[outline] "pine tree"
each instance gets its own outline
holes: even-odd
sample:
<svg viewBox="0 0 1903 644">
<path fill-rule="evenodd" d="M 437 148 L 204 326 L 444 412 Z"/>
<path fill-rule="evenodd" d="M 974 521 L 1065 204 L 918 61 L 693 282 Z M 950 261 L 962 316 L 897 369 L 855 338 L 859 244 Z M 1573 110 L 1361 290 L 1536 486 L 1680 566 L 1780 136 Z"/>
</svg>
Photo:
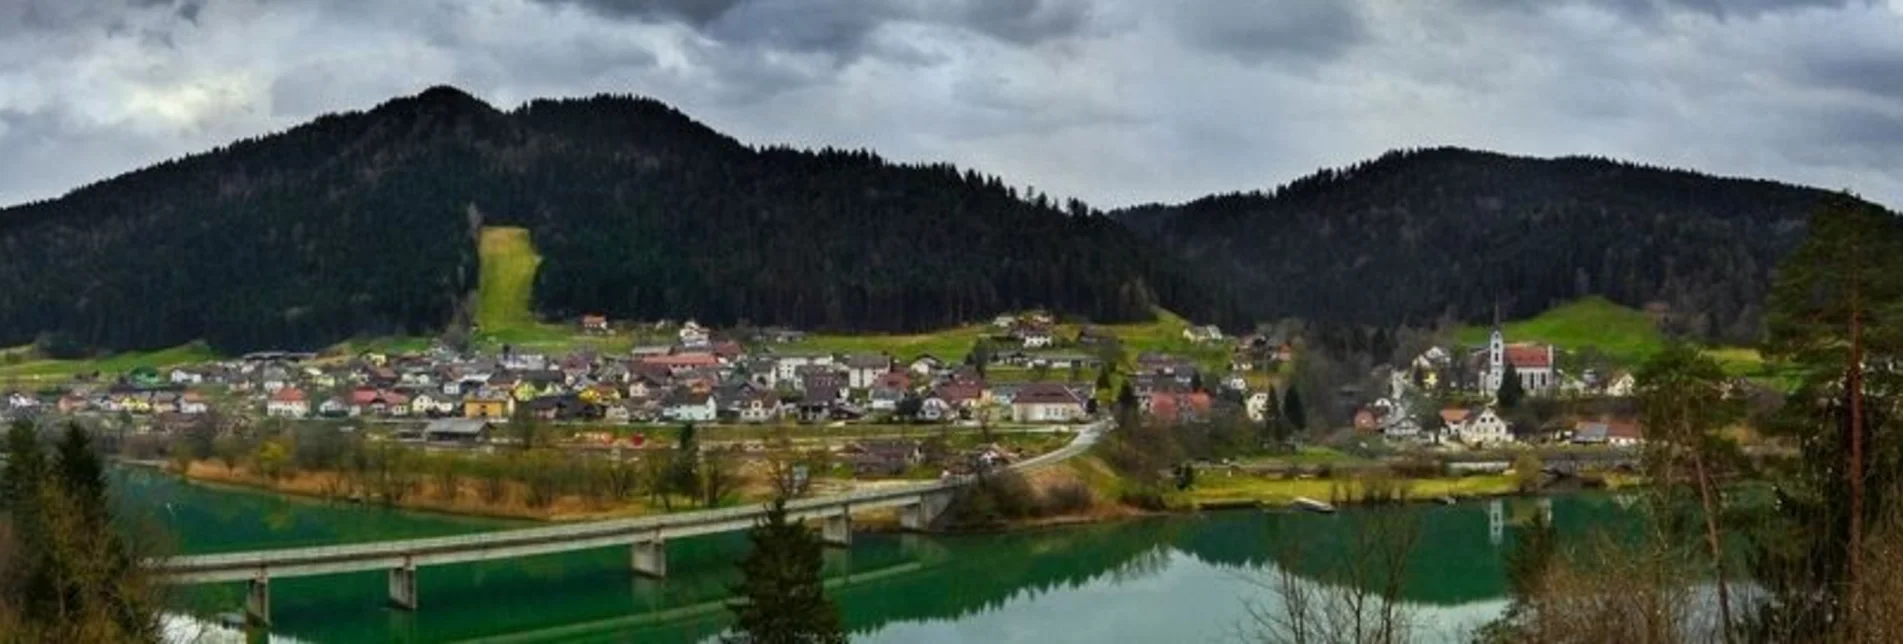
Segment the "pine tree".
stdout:
<svg viewBox="0 0 1903 644">
<path fill-rule="evenodd" d="M 1263 412 L 1263 443 L 1273 449 L 1281 449 L 1287 445 L 1290 437 L 1289 428 L 1283 415 L 1280 394 L 1275 388 L 1271 387 L 1268 392 L 1267 398 Z"/>
<path fill-rule="evenodd" d="M 753 644 L 805 644 L 847 642 L 836 606 L 825 595 L 821 577 L 823 543 L 802 525 L 788 520 L 784 500 L 781 496 L 770 503 L 766 516 L 748 533 L 752 549 L 739 565 L 744 579 L 732 589 L 735 597 L 727 603 L 736 618 L 734 634 L 725 639 L 729 642 Z"/>
<path fill-rule="evenodd" d="M 1511 409 L 1516 408 L 1524 397 L 1524 390 L 1515 366 L 1508 360 L 1503 368 L 1500 385 L 1496 393 L 1496 401 L 1502 408 Z"/>
<path fill-rule="evenodd" d="M 1290 383 L 1288 389 L 1285 393 L 1282 408 L 1283 415 L 1291 431 L 1298 431 L 1305 430 L 1308 426 L 1307 418 L 1301 395 L 1296 384 Z"/>
</svg>

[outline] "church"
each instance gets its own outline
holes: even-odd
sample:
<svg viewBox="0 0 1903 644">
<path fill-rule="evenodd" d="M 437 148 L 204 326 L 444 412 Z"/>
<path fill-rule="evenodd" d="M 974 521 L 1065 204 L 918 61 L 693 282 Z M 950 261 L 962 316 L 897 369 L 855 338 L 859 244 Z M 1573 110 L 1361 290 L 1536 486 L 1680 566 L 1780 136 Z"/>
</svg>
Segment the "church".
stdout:
<svg viewBox="0 0 1903 644">
<path fill-rule="evenodd" d="M 1558 385 L 1557 373 L 1555 369 L 1554 350 L 1552 346 L 1528 343 L 1507 344 L 1500 328 L 1496 326 L 1491 333 L 1485 355 L 1485 361 L 1479 380 L 1483 391 L 1489 393 L 1498 392 L 1507 364 L 1512 364 L 1523 390 L 1529 394 L 1545 394 Z"/>
</svg>

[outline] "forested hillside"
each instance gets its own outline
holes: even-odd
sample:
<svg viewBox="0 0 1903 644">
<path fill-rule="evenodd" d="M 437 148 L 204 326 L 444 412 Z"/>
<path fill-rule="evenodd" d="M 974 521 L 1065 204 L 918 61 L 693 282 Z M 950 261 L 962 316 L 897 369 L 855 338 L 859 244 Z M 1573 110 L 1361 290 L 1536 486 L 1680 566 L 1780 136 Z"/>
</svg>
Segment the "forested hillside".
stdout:
<svg viewBox="0 0 1903 644">
<path fill-rule="evenodd" d="M 1752 341 L 1759 335 L 1765 291 L 1777 260 L 1802 238 L 1806 218 L 1826 192 L 1765 181 L 1730 179 L 1591 158 L 1536 159 L 1450 148 L 1395 152 L 1342 170 L 1325 170 L 1269 192 L 1217 195 L 1180 205 L 1136 207 L 1114 215 L 1146 236 L 1160 239 L 1190 273 L 1239 302 L 1247 318 L 1270 319 L 1290 316 L 1328 323 L 1425 326 L 1443 319 L 1482 324 L 1498 313 L 1508 319 L 1526 317 L 1584 295 L 1602 295 L 1627 306 L 1661 308 L 1677 331 L 1728 341 Z"/>
<path fill-rule="evenodd" d="M 590 311 L 637 319 L 693 317 L 719 325 L 745 320 L 823 329 L 892 331 L 940 327 L 1034 305 L 1108 321 L 1146 318 L 1159 305 L 1200 317 L 1216 314 L 1215 305 L 1112 221 L 1078 203 L 1057 205 L 1005 186 L 1002 180 L 942 165 L 901 167 L 868 153 L 749 148 L 653 100 L 619 97 L 534 102 L 503 113 L 455 89 L 437 88 L 363 112 L 325 116 L 300 127 L 119 176 L 49 201 L 0 211 L 0 347 L 37 341 L 52 353 L 162 347 L 202 338 L 221 350 L 320 346 L 356 335 L 434 333 L 464 319 L 476 277 L 476 235 L 483 224 L 527 226 L 544 258 L 533 293 L 536 312 L 555 320 Z"/>
</svg>

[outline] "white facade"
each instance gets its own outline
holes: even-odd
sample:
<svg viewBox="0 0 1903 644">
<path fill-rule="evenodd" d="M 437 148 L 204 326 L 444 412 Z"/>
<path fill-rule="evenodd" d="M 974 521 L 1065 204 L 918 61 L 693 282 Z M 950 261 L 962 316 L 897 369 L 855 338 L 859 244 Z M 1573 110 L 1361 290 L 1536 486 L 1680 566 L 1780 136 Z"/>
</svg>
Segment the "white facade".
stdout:
<svg viewBox="0 0 1903 644">
<path fill-rule="evenodd" d="M 1508 424 L 1491 409 L 1486 409 L 1468 419 L 1455 431 L 1462 442 L 1472 445 L 1494 444 L 1507 442 L 1512 439 Z"/>
</svg>

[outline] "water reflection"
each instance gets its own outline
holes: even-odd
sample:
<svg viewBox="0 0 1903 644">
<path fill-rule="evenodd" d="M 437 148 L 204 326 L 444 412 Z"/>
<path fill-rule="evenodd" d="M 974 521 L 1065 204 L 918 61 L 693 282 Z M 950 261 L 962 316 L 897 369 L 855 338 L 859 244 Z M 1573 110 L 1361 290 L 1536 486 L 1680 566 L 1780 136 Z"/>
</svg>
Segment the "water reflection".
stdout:
<svg viewBox="0 0 1903 644">
<path fill-rule="evenodd" d="M 1420 528 L 1419 544 L 1408 558 L 1402 598 L 1435 615 L 1435 623 L 1497 613 L 1504 586 L 1501 555 L 1526 517 L 1546 514 L 1564 534 L 1629 520 L 1612 496 L 1583 496 L 1552 500 L 1501 500 L 1459 505 L 1347 511 L 1332 515 L 1267 512 L 1233 512 L 995 535 L 949 536 L 856 534 L 852 549 L 829 551 L 825 559 L 829 589 L 856 641 L 922 642 L 947 641 L 1027 642 L 1196 640 L 1222 636 L 1245 619 L 1245 602 L 1261 589 L 1251 582 L 1286 568 L 1310 579 L 1332 579 L 1326 564 L 1375 520 L 1404 514 Z M 625 550 L 609 549 L 496 562 L 423 568 L 419 612 L 385 610 L 380 572 L 279 580 L 272 584 L 277 633 L 312 642 L 411 641 L 700 641 L 716 636 L 728 621 L 724 603 L 737 576 L 733 563 L 746 551 L 744 535 L 728 534 L 668 543 L 670 578 L 661 582 L 629 575 Z M 290 501 L 264 495 L 181 485 L 168 479 L 151 477 L 123 481 L 146 508 L 170 503 L 184 549 L 195 552 L 466 532 L 508 526 L 501 523 Z M 190 588 L 180 605 L 197 615 L 212 615 L 239 605 L 236 586 Z M 1282 547 L 1299 537 L 1302 550 Z"/>
</svg>

